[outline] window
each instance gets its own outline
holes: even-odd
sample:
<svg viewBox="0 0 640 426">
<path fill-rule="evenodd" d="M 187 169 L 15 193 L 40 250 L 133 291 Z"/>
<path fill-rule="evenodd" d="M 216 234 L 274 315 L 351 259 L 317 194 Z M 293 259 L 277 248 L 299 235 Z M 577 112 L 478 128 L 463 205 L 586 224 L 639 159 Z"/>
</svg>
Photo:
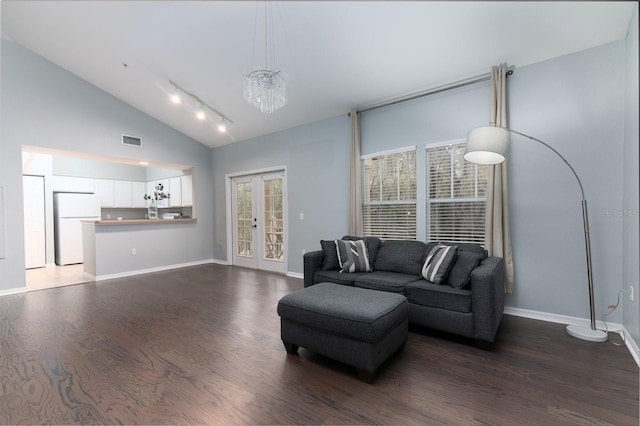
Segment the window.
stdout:
<svg viewBox="0 0 640 426">
<path fill-rule="evenodd" d="M 486 191 L 489 167 L 485 166 L 475 165 L 465 161 L 463 157 L 465 145 L 463 142 L 434 147 L 427 147 L 427 177 L 428 181 L 427 208 L 427 218 L 428 240 L 435 241 L 444 241 L 464 243 L 475 243 L 484 245 L 485 223 L 485 211 Z"/>
<path fill-rule="evenodd" d="M 377 236 L 384 239 L 416 239 L 416 147 L 400 151 L 363 156 L 363 235 Z"/>
</svg>

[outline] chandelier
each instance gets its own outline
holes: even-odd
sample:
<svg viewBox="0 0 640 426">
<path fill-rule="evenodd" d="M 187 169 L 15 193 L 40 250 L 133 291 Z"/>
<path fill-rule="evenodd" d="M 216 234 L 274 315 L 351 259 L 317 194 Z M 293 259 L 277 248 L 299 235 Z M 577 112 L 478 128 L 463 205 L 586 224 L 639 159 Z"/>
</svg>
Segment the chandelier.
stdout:
<svg viewBox="0 0 640 426">
<path fill-rule="evenodd" d="M 260 66 L 254 69 L 251 73 L 244 75 L 244 86 L 243 97 L 250 104 L 259 110 L 264 113 L 272 113 L 281 108 L 287 104 L 286 81 L 284 73 L 280 70 L 276 71 L 271 70 L 275 61 L 275 50 L 273 46 L 273 31 L 270 25 L 269 18 L 270 12 L 267 1 L 265 0 L 264 15 L 264 67 Z M 255 39 L 254 41 L 254 52 L 255 50 Z"/>
</svg>

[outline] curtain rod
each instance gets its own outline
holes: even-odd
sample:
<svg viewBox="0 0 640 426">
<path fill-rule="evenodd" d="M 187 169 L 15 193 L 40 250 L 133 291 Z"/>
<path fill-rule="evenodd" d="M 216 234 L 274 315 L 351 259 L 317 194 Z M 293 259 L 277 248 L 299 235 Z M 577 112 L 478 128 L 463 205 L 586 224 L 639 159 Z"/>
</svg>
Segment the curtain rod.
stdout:
<svg viewBox="0 0 640 426">
<path fill-rule="evenodd" d="M 455 89 L 490 80 L 491 78 L 491 73 L 487 73 L 477 76 L 433 88 L 421 92 L 417 92 L 403 97 L 398 98 L 373 106 L 361 109 L 357 109 L 358 113 L 366 112 L 380 108 L 389 106 L 421 98 L 427 96 L 436 94 Z M 509 76 L 513 74 L 513 67 L 508 67 L 506 76 Z"/>
</svg>

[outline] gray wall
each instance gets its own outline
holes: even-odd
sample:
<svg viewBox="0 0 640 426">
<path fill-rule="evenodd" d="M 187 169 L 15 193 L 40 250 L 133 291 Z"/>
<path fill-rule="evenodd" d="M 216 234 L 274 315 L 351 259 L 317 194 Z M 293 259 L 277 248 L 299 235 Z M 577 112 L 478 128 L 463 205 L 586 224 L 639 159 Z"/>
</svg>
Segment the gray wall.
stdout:
<svg viewBox="0 0 640 426">
<path fill-rule="evenodd" d="M 302 250 L 312 251 L 319 248 L 319 240 L 345 235 L 347 228 L 346 214 L 348 195 L 349 118 L 345 115 L 246 141 L 223 146 L 212 150 L 212 161 L 214 173 L 215 215 L 214 246 L 214 259 L 227 260 L 225 185 L 225 175 L 273 167 L 286 166 L 287 170 L 289 233 L 289 272 L 302 273 Z M 299 219 L 300 213 L 304 213 L 304 220 Z"/>
<path fill-rule="evenodd" d="M 1 82 L 2 86 L 1 100 L 2 122 L 1 130 L 0 183 L 5 189 L 6 217 L 7 257 L 0 260 L 0 291 L 25 287 L 23 229 L 21 152 L 22 144 L 113 157 L 144 159 L 152 162 L 173 163 L 193 166 L 197 171 L 198 182 L 211 182 L 210 149 L 161 123 L 35 54 L 2 38 Z M 213 196 L 209 185 L 195 184 L 195 192 L 197 225 L 184 230 L 183 240 L 167 242 L 173 251 L 190 246 L 191 259 L 182 259 L 181 262 L 212 259 L 212 216 Z M 120 140 L 122 133 L 140 136 L 144 142 L 142 148 L 123 146 Z"/>
<path fill-rule="evenodd" d="M 638 120 L 639 114 L 639 77 L 638 64 L 639 60 L 638 31 L 638 8 L 636 4 L 627 39 L 626 56 L 625 125 L 624 141 L 623 186 L 623 208 L 625 212 L 623 216 L 623 279 L 624 287 L 633 286 L 634 290 L 634 301 L 630 302 L 625 296 L 623 305 L 624 309 L 624 324 L 636 343 L 640 343 L 640 303 L 639 273 L 640 258 L 639 239 L 640 233 L 639 222 L 640 208 L 639 197 L 640 193 L 639 184 L 640 175 L 639 170 L 639 147 L 640 141 Z"/>
<path fill-rule="evenodd" d="M 616 300 L 618 291 L 623 287 L 623 220 L 612 213 L 623 209 L 623 166 L 625 106 L 625 44 L 624 40 L 518 69 L 509 79 L 509 119 L 513 128 L 540 138 L 558 149 L 572 164 L 581 178 L 589 201 L 596 294 L 596 312 L 598 320 Z M 529 140 L 513 136 L 509 162 L 513 244 L 516 272 L 515 290 L 507 299 L 507 305 L 513 308 L 585 318 L 589 316 L 586 268 L 579 187 L 564 163 L 549 150 Z M 318 239 L 339 237 L 346 232 L 346 191 L 348 144 L 348 117 L 341 117 L 213 150 L 215 177 L 215 258 L 226 259 L 224 187 L 224 174 L 285 164 L 289 166 L 290 198 L 290 246 L 293 260 L 300 249 L 319 249 Z M 488 123 L 489 82 L 361 114 L 362 154 L 417 145 L 420 186 L 424 181 L 424 146 L 429 143 L 464 138 L 471 128 Z M 296 221 L 298 212 L 311 212 L 318 220 L 302 225 Z M 418 238 L 426 237 L 425 217 L 418 217 Z M 301 272 L 301 264 L 296 260 L 290 264 L 289 271 Z M 623 322 L 620 308 L 609 319 L 614 322 Z M 418 203 L 424 203 L 424 195 L 420 193 Z M 321 148 L 314 140 L 327 142 Z M 637 256 L 637 250 L 626 257 Z"/>
<path fill-rule="evenodd" d="M 589 205 L 595 296 L 595 310 L 598 321 L 607 310 L 607 306 L 616 302 L 617 293 L 622 287 L 622 221 L 612 213 L 622 209 L 622 176 L 625 74 L 624 70 L 625 44 L 624 40 L 522 68 L 516 71 L 510 83 L 510 123 L 513 128 L 539 138 L 557 149 L 573 166 L 582 182 Z M 589 318 L 586 262 L 579 187 L 569 168 L 547 148 L 521 137 L 513 137 L 510 155 L 510 187 L 516 281 L 514 293 L 506 299 L 509 306 L 585 318 Z M 620 309 L 608 319 L 619 323 L 623 321 Z"/>
</svg>

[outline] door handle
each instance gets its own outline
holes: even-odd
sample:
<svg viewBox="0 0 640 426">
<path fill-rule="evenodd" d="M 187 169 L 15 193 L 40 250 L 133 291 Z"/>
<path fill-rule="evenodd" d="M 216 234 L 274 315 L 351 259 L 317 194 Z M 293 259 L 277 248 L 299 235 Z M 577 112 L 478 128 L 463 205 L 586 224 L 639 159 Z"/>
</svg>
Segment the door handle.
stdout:
<svg viewBox="0 0 640 426">
<path fill-rule="evenodd" d="M 257 228 L 257 218 L 254 218 L 254 224 L 252 226 L 253 228 Z"/>
</svg>

